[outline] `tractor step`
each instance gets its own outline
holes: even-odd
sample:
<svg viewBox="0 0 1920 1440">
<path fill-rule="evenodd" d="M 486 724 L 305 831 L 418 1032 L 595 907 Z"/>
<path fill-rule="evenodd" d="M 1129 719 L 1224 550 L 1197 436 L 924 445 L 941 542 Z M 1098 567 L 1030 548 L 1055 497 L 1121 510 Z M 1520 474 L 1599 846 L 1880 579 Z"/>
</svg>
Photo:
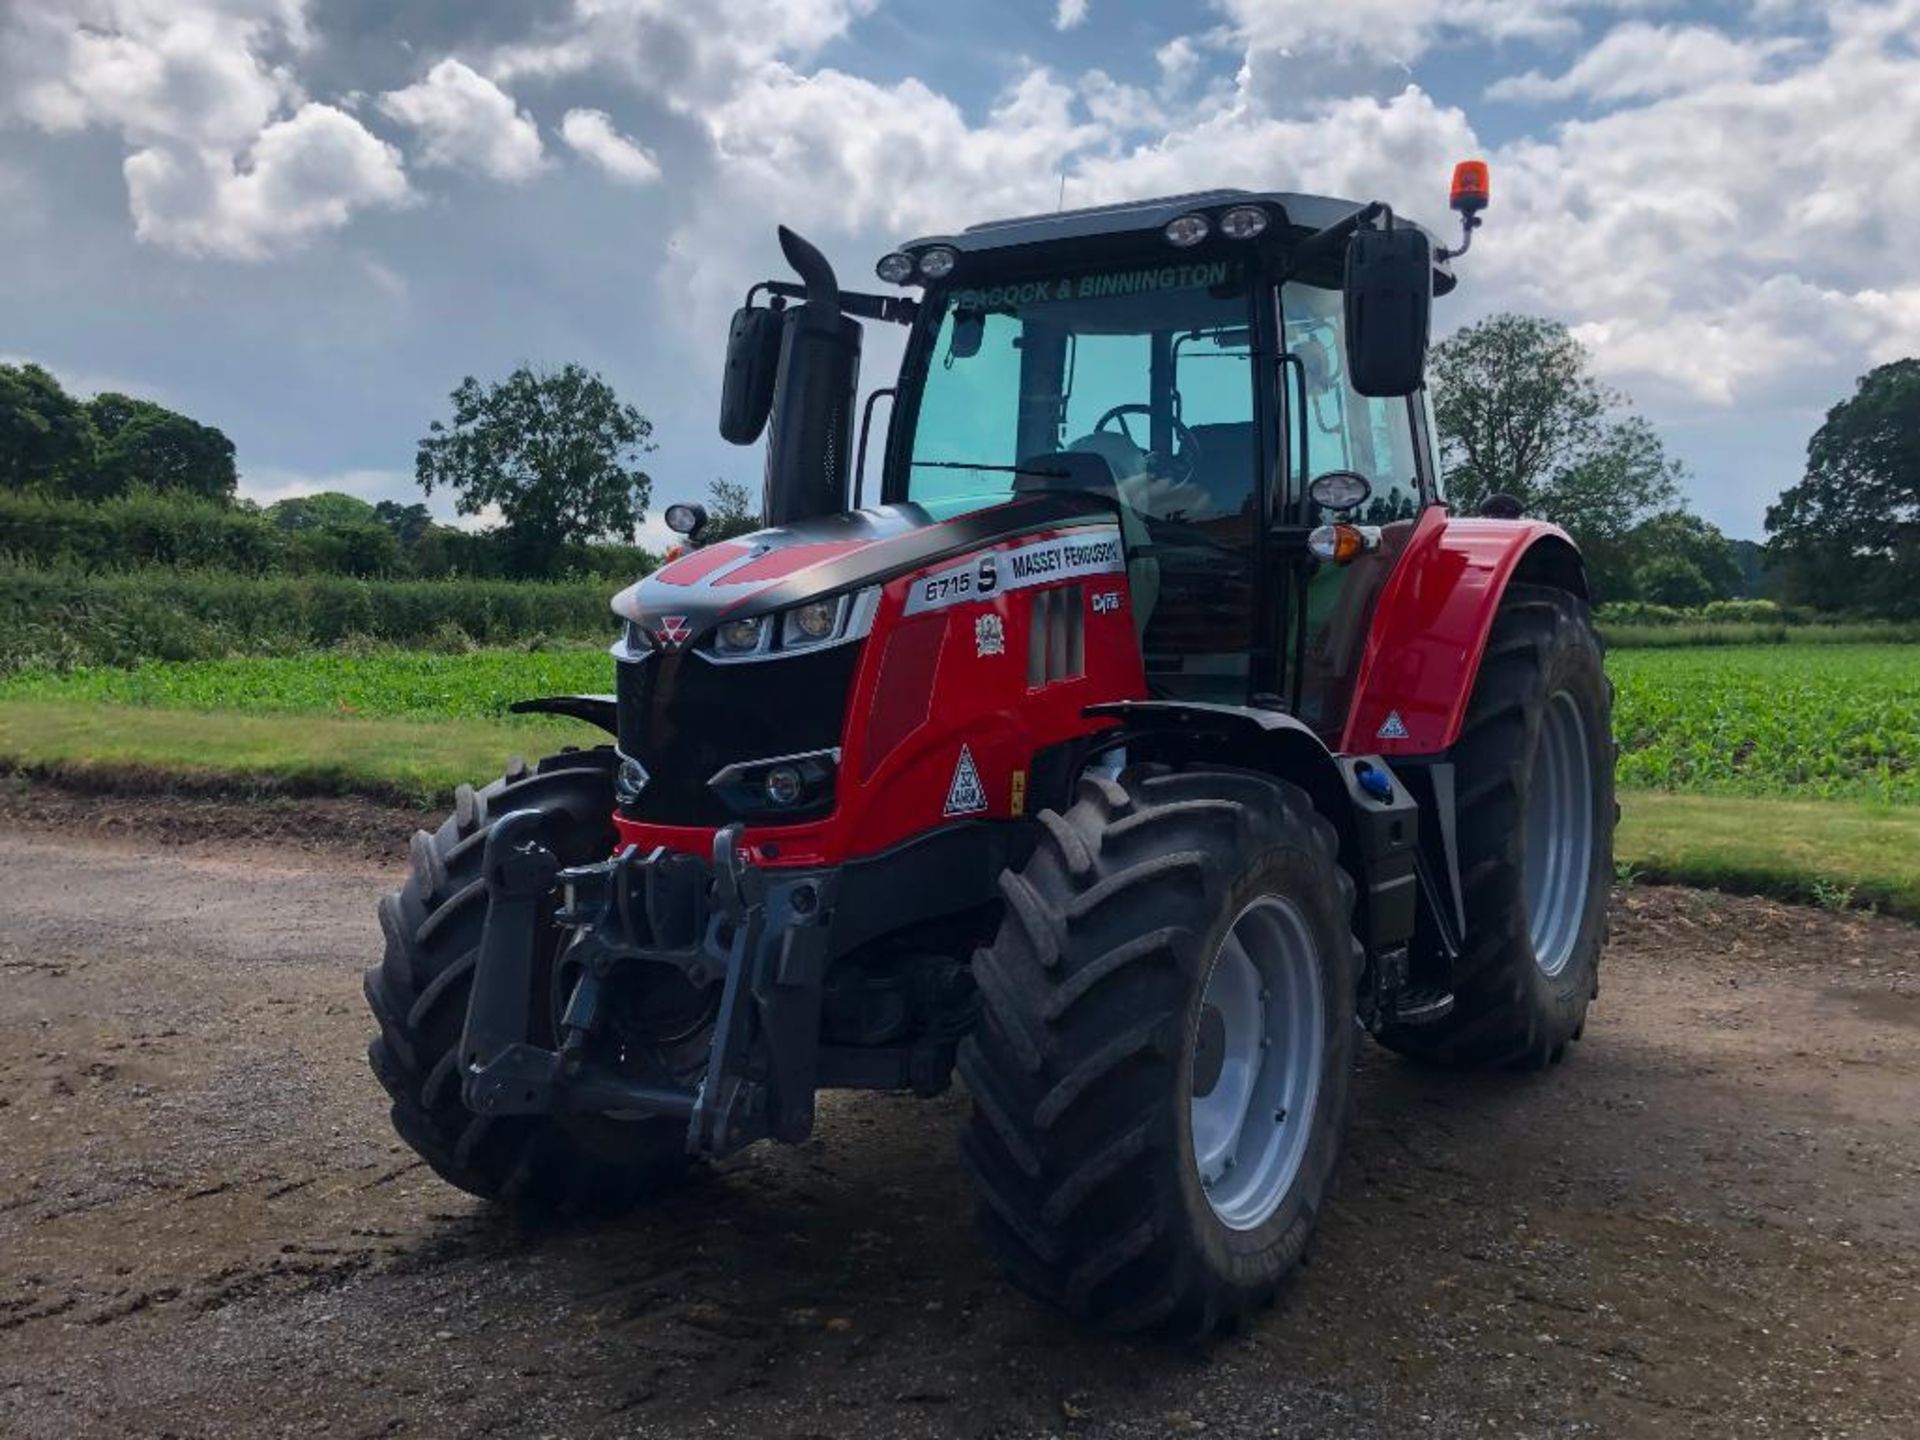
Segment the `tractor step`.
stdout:
<svg viewBox="0 0 1920 1440">
<path fill-rule="evenodd" d="M 1407 989 L 1397 997 L 1390 1017 L 1391 1023 L 1407 1026 L 1423 1026 L 1437 1023 L 1450 1015 L 1454 1007 L 1454 996 L 1449 992 L 1435 988 L 1424 987 Z"/>
</svg>

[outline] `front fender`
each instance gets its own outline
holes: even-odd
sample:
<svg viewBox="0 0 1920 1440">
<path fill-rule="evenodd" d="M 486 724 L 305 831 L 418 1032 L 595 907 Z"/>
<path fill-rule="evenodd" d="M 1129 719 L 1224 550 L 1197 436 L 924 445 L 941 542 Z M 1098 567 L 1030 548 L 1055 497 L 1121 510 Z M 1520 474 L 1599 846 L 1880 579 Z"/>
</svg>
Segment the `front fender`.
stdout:
<svg viewBox="0 0 1920 1440">
<path fill-rule="evenodd" d="M 1588 599 L 1584 570 L 1576 547 L 1561 528 L 1543 521 L 1452 517 L 1436 506 L 1427 513 L 1379 597 L 1357 674 L 1354 696 L 1339 748 L 1348 753 L 1374 751 L 1386 757 L 1434 754 L 1449 748 L 1458 738 L 1494 616 L 1508 585 L 1516 580 L 1558 585 Z"/>
<path fill-rule="evenodd" d="M 509 706 L 510 713 L 519 714 L 555 714 L 583 721 L 617 737 L 618 731 L 616 698 L 609 694 L 581 694 L 538 698 L 515 702 Z"/>
</svg>

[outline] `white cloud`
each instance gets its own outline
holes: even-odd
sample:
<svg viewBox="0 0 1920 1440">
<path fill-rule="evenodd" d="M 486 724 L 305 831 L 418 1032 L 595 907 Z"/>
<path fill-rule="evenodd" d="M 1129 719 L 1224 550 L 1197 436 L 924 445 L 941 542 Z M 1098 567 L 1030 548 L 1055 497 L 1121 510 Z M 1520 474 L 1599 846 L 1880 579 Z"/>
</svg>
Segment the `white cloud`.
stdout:
<svg viewBox="0 0 1920 1440">
<path fill-rule="evenodd" d="M 561 136 L 568 146 L 597 165 L 612 178 L 629 184 L 642 185 L 657 181 L 661 175 L 660 165 L 648 150 L 615 129 L 609 116 L 603 110 L 573 109 L 566 112 L 561 124 Z"/>
<path fill-rule="evenodd" d="M 63 133 L 93 127 L 117 130 L 135 145 L 163 142 L 217 148 L 244 145 L 284 105 L 298 98 L 298 88 L 283 61 L 308 41 L 301 0 L 12 0 L 0 25 L 0 108 L 44 130 Z"/>
<path fill-rule="evenodd" d="M 1158 48 L 1154 54 L 1161 76 L 1162 87 L 1169 91 L 1177 91 L 1185 87 L 1197 73 L 1201 58 L 1193 40 L 1187 36 L 1178 36 Z"/>
<path fill-rule="evenodd" d="M 770 63 L 737 76 L 730 96 L 704 113 L 717 171 L 676 236 L 667 286 L 696 296 L 689 323 L 707 326 L 746 275 L 773 263 L 769 238 L 739 225 L 742 212 L 780 217 L 828 244 L 838 238 L 876 253 L 901 239 L 996 216 L 1052 210 L 1062 189 L 1074 204 L 1225 185 L 1389 198 L 1413 216 L 1439 220 L 1443 180 L 1453 160 L 1486 152 L 1495 169 L 1495 207 L 1443 321 L 1506 306 L 1550 313 L 1581 327 L 1608 375 L 1715 406 L 1772 394 L 1810 364 L 1843 367 L 1920 346 L 1920 271 L 1907 237 L 1920 232 L 1920 65 L 1882 5 L 1830 8 L 1826 43 L 1733 40 L 1702 28 L 1622 24 L 1556 80 L 1523 82 L 1608 99 L 1610 111 L 1486 151 L 1466 113 L 1409 84 L 1387 97 L 1351 96 L 1272 109 L 1247 85 L 1212 92 L 1169 115 L 1168 102 L 1094 71 L 1073 80 L 1031 68 L 979 118 L 917 80 L 888 85 L 841 72 Z M 1246 54 L 1282 39 L 1324 47 L 1364 46 L 1394 11 L 1416 48 L 1472 27 L 1485 35 L 1561 39 L 1575 22 L 1572 0 L 1474 0 L 1416 10 L 1375 0 L 1332 6 L 1229 0 Z M 1209 36 L 1165 47 L 1162 77 L 1189 73 Z M 1901 13 L 1920 17 L 1920 0 L 1896 0 Z"/>
<path fill-rule="evenodd" d="M 525 75 L 550 78 L 598 71 L 622 75 L 649 96 L 682 110 L 725 98 L 742 79 L 774 61 L 804 62 L 878 4 L 880 0 L 732 0 L 725 6 L 689 6 L 681 0 L 574 0 L 565 19 L 539 28 L 528 40 L 498 50 L 488 69 L 501 80 Z"/>
<path fill-rule="evenodd" d="M 397 150 L 370 134 L 356 119 L 333 107 L 309 102 L 288 119 L 268 125 L 240 159 L 214 151 L 187 151 L 155 146 L 131 154 L 123 165 L 138 238 L 190 254 L 255 261 L 345 224 L 357 208 L 405 203 L 408 187 Z"/>
<path fill-rule="evenodd" d="M 1615 379 L 1684 405 L 1777 406 L 1831 386 L 1872 363 L 1920 351 L 1920 268 L 1908 239 L 1920 224 L 1920 116 L 1910 100 L 1920 82 L 1920 60 L 1857 6 L 1834 9 L 1825 49 L 1809 46 L 1776 74 L 1763 70 L 1561 125 L 1550 139 L 1517 142 L 1494 154 L 1495 201 L 1478 255 L 1468 266 L 1468 292 L 1484 288 L 1504 305 L 1556 314 L 1580 324 L 1601 368 Z"/>
<path fill-rule="evenodd" d="M 1669 95 L 1716 85 L 1753 80 L 1770 60 L 1798 49 L 1798 41 L 1783 39 L 1740 41 L 1705 26 L 1658 26 L 1636 21 L 1615 28 L 1560 76 L 1550 78 L 1537 71 L 1505 78 L 1488 87 L 1488 98 L 1555 101 L 1583 97 L 1609 102 Z"/>
<path fill-rule="evenodd" d="M 1063 32 L 1076 28 L 1085 22 L 1088 17 L 1089 7 L 1089 0 L 1057 0 L 1054 19 L 1054 29 Z"/>
<path fill-rule="evenodd" d="M 130 149 L 123 166 L 136 234 L 145 241 L 195 255 L 256 259 L 342 225 L 362 206 L 401 203 L 408 193 L 398 154 L 340 109 L 306 101 L 290 65 L 310 42 L 303 0 L 15 0 L 0 22 L 0 113 L 55 134 L 95 128 L 117 131 Z"/>
<path fill-rule="evenodd" d="M 1339 59 L 1408 64 L 1449 35 L 1472 35 L 1494 40 L 1564 41 L 1578 35 L 1580 0 L 1336 0 L 1218 0 L 1253 63 L 1265 54 L 1330 56 Z"/>
<path fill-rule="evenodd" d="M 420 82 L 384 95 L 379 102 L 382 112 L 415 130 L 421 138 L 420 162 L 425 165 L 466 170 L 500 181 L 517 182 L 530 178 L 541 169 L 544 157 L 537 125 L 499 86 L 457 59 L 447 58 L 434 65 Z"/>
</svg>

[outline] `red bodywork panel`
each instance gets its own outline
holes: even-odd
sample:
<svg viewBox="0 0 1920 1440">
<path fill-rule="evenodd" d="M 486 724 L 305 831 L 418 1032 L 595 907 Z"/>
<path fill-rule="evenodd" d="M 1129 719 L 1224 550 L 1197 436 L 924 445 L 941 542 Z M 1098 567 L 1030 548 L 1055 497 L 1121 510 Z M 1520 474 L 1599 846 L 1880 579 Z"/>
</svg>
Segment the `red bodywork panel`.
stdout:
<svg viewBox="0 0 1920 1440">
<path fill-rule="evenodd" d="M 1070 532 L 1043 531 L 938 562 L 886 584 L 856 672 L 841 740 L 836 809 L 821 820 L 796 825 L 750 827 L 743 844 L 753 864 L 812 868 L 873 855 L 951 821 L 1007 820 L 1029 813 L 1025 792 L 1034 753 L 1105 727 L 1084 717 L 1085 706 L 1108 701 L 1146 698 L 1145 678 L 1125 573 L 1085 575 L 1056 584 L 1006 589 L 996 596 L 907 615 L 909 596 L 927 576 Z M 1060 591 L 1076 591 L 1083 641 L 1077 648 L 1080 674 L 1059 673 L 1072 662 L 1055 661 L 1056 678 L 1031 685 L 1033 616 Z M 705 855 L 711 849 L 713 829 L 648 824 L 615 817 L 621 843 Z M 946 813 L 965 745 L 984 793 L 985 807 L 954 815 Z"/>
<path fill-rule="evenodd" d="M 1371 624 L 1339 750 L 1386 756 L 1432 754 L 1446 749 L 1457 740 L 1494 614 L 1510 578 L 1526 553 L 1549 536 L 1572 545 L 1561 528 L 1542 521 L 1453 517 L 1438 504 L 1423 511 L 1414 534 L 1381 593 Z M 1406 733 L 1403 739 L 1380 733 L 1396 712 Z"/>
</svg>

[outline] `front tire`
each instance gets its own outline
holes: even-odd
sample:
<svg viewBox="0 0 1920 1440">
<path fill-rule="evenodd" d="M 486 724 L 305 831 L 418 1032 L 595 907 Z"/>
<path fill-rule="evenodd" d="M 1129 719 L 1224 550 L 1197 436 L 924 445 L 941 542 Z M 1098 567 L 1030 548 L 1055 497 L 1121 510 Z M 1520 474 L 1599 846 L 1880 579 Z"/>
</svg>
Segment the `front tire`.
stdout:
<svg viewBox="0 0 1920 1440">
<path fill-rule="evenodd" d="M 1345 1135 L 1353 1050 L 1356 946 L 1351 929 L 1353 886 L 1337 865 L 1337 835 L 1300 788 L 1253 772 L 1192 768 L 1127 771 L 1118 781 L 1089 776 L 1067 814 L 1043 813 L 1041 842 L 1024 870 L 1002 877 L 1008 912 L 995 943 L 974 958 L 983 1016 L 959 1057 L 974 1109 L 962 1156 L 978 1188 L 980 1232 L 997 1262 L 1028 1292 L 1112 1330 L 1203 1335 L 1267 1302 L 1301 1257 L 1329 1191 Z"/>
<path fill-rule="evenodd" d="M 1464 1068 L 1541 1068 L 1558 1061 L 1583 1030 L 1607 933 L 1615 814 L 1610 689 L 1587 605 L 1562 590 L 1514 584 L 1503 597 L 1492 628 L 1461 735 L 1454 749 L 1459 859 L 1466 917 L 1463 952 L 1454 977 L 1455 1009 L 1438 1025 L 1387 1028 L 1380 1038 L 1401 1053 Z"/>
<path fill-rule="evenodd" d="M 480 865 L 493 824 L 512 811 L 533 810 L 541 817 L 537 837 L 567 866 L 605 858 L 614 849 L 614 752 L 601 747 L 554 754 L 530 769 L 517 761 L 504 777 L 479 790 L 460 786 L 453 814 L 435 831 L 415 834 L 406 882 L 380 900 L 379 915 L 387 946 L 382 961 L 367 971 L 363 989 L 379 1029 L 367 1052 L 373 1071 L 391 1098 L 391 1120 L 399 1135 L 446 1181 L 474 1195 L 527 1211 L 605 1212 L 626 1208 L 677 1180 L 687 1168 L 684 1123 L 666 1120 L 620 1122 L 599 1117 L 476 1116 L 463 1105 L 459 1048 L 488 899 Z M 564 1003 L 553 975 L 562 933 L 546 918 L 537 931 L 532 1000 L 536 1044 L 551 1045 L 552 1012 Z"/>
</svg>

